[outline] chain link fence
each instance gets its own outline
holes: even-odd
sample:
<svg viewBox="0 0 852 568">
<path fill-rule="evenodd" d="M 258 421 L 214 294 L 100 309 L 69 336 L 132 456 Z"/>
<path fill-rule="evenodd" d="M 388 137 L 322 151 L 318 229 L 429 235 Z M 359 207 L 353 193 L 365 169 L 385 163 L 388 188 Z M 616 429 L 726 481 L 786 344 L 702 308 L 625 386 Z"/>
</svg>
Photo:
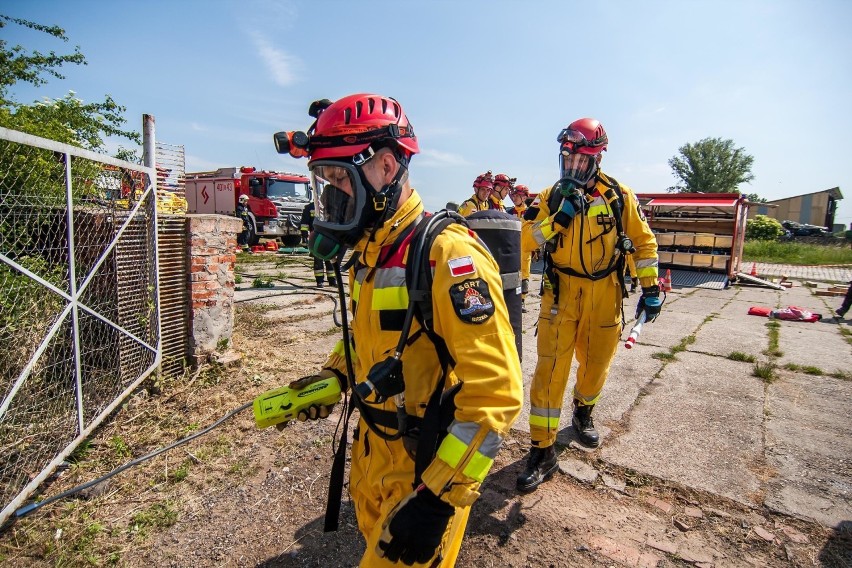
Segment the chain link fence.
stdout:
<svg viewBox="0 0 852 568">
<path fill-rule="evenodd" d="M 161 356 L 154 170 L 55 142 L 0 128 L 0 347 L 0 487 L 0 526 L 17 508 L 133 389 L 159 365 Z"/>
</svg>

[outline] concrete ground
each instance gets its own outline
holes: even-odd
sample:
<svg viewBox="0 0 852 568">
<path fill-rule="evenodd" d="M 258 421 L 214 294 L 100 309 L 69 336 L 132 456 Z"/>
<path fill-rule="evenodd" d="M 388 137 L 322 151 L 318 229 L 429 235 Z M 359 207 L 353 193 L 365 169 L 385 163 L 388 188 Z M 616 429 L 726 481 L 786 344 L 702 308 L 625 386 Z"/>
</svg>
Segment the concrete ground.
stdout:
<svg viewBox="0 0 852 568">
<path fill-rule="evenodd" d="M 721 290 L 680 288 L 670 292 L 658 321 L 646 325 L 634 349 L 619 348 L 594 417 L 604 442 L 595 452 L 602 460 L 750 504 L 764 505 L 779 512 L 813 520 L 832 528 L 852 520 L 852 321 L 804 323 L 779 321 L 777 327 L 767 325 L 772 320 L 746 314 L 750 306 L 780 307 L 799 306 L 828 317 L 843 298 L 816 296 L 800 282 L 807 280 L 837 281 L 847 277 L 848 269 L 839 269 L 841 273 L 826 275 L 802 271 L 793 288 L 781 291 L 757 287 L 735 286 Z M 536 360 L 535 332 L 538 296 L 528 296 L 524 325 L 524 376 L 527 395 Z M 565 395 L 559 445 L 579 448 L 570 422 L 572 377 Z M 528 433 L 529 398 L 515 428 Z M 766 379 L 755 376 L 755 366 L 772 367 L 772 376 Z M 625 301 L 625 314 L 630 319 L 638 294 Z M 538 290 L 539 278 L 534 273 L 531 290 Z M 732 360 L 731 354 L 736 352 L 749 361 Z"/>
</svg>

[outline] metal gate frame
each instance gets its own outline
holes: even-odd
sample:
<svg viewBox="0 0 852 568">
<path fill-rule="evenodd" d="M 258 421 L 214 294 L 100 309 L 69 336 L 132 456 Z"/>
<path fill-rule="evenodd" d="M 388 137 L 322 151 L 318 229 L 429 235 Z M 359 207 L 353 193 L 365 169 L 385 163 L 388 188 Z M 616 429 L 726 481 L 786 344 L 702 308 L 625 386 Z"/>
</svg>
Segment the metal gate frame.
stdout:
<svg viewBox="0 0 852 568">
<path fill-rule="evenodd" d="M 7 419 L 7 414 L 22 386 L 26 383 L 38 361 L 69 317 L 73 332 L 73 380 L 68 381 L 74 388 L 77 435 L 0 511 L 0 527 L 83 441 L 150 375 L 157 370 L 162 360 L 161 315 L 159 282 L 156 276 L 159 272 L 159 263 L 157 242 L 156 167 L 142 166 L 65 144 L 0 127 L 0 140 L 50 151 L 64 158 L 69 291 L 62 290 L 20 264 L 0 250 L 0 262 L 45 288 L 45 293 L 57 295 L 66 304 L 22 371 L 0 403 L 0 424 Z M 144 189 L 136 202 L 122 213 L 123 221 L 111 241 L 103 250 L 87 274 L 76 275 L 75 250 L 74 203 L 72 189 L 72 157 L 108 165 L 143 176 Z M 119 240 L 132 224 L 138 225 L 137 216 L 141 212 L 152 226 L 145 227 L 149 242 L 147 250 L 152 251 L 154 278 L 146 287 L 148 302 L 152 301 L 156 316 L 151 318 L 150 324 L 155 342 L 146 341 L 92 307 L 85 304 L 82 296 L 109 255 L 116 251 Z M 153 354 L 153 362 L 146 368 L 137 368 L 138 375 L 87 424 L 89 418 L 84 416 L 83 381 L 83 369 L 81 365 L 80 322 L 81 312 L 112 328 L 123 342 L 132 341 Z M 1 440 L 3 447 L 18 440 Z"/>
</svg>

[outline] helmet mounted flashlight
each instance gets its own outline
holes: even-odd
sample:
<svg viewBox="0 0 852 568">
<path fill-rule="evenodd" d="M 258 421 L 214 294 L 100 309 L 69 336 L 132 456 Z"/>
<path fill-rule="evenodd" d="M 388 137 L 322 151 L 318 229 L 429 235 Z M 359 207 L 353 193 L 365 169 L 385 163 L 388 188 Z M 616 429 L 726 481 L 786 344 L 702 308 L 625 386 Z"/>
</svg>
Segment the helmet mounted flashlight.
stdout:
<svg viewBox="0 0 852 568">
<path fill-rule="evenodd" d="M 310 138 L 305 132 L 299 131 L 288 131 L 286 132 L 278 132 L 273 135 L 274 144 L 277 152 L 280 154 L 288 154 L 295 158 L 308 157 L 308 149 L 310 142 Z"/>
</svg>

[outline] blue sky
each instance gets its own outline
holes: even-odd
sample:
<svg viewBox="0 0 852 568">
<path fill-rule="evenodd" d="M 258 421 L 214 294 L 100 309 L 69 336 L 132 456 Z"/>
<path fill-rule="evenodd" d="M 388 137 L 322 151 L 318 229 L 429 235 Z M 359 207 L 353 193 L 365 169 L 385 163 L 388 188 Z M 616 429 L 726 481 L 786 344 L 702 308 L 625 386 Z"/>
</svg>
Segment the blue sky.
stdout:
<svg viewBox="0 0 852 568">
<path fill-rule="evenodd" d="M 158 141 L 185 146 L 188 171 L 242 165 L 306 173 L 306 162 L 276 155 L 271 141 L 274 131 L 308 128 L 307 105 L 316 98 L 336 99 L 355 92 L 374 92 L 398 98 L 415 128 L 422 152 L 412 160 L 411 179 L 431 210 L 469 197 L 473 179 L 484 170 L 506 173 L 537 191 L 554 183 L 557 173 L 557 132 L 575 118 L 590 116 L 602 120 L 611 141 L 602 168 L 637 192 L 662 191 L 676 182 L 667 163 L 682 145 L 708 137 L 731 139 L 754 158 L 754 181 L 740 189 L 772 200 L 839 186 L 844 195 L 836 222 L 852 222 L 852 168 L 849 156 L 852 121 L 852 3 L 845 0 L 543 1 L 375 1 L 313 0 L 101 1 L 3 0 L 0 13 L 65 28 L 68 44 L 11 24 L 1 31 L 8 43 L 61 52 L 79 45 L 89 65 L 66 68 L 67 80 L 53 80 L 38 89 L 22 87 L 13 92 L 21 103 L 74 90 L 84 101 L 102 100 L 105 93 L 127 108 L 128 125 L 141 130 L 142 113 L 155 115 Z"/>
</svg>

